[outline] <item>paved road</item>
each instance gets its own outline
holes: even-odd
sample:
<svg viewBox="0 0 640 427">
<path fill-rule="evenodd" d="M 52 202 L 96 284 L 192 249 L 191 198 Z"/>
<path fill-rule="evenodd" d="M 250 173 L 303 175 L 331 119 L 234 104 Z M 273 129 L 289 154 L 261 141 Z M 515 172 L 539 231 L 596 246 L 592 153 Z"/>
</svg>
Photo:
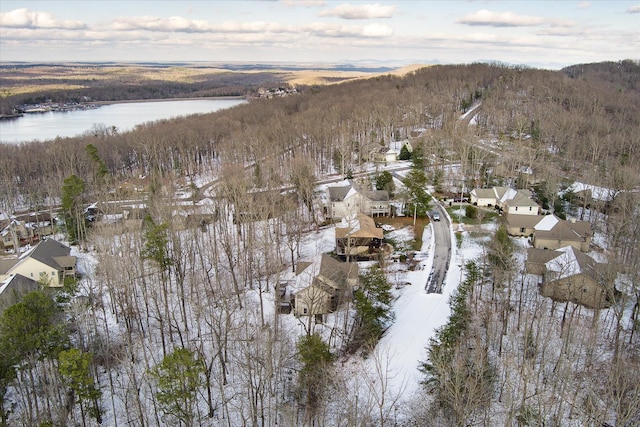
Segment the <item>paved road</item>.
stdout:
<svg viewBox="0 0 640 427">
<path fill-rule="evenodd" d="M 450 262 L 452 246 L 450 228 L 450 223 L 447 215 L 443 207 L 434 201 L 435 206 L 432 211 L 436 211 L 440 213 L 440 221 L 432 221 L 434 233 L 434 253 L 433 266 L 425 287 L 426 293 L 441 293 L 446 277 Z"/>
<path fill-rule="evenodd" d="M 434 206 L 431 212 L 436 211 L 440 213 L 440 221 L 432 221 L 434 233 L 434 258 L 431 272 L 425 286 L 426 293 L 441 293 L 446 277 L 450 262 L 452 246 L 450 229 L 451 227 L 446 211 L 434 198 L 433 200 Z M 391 174 L 401 181 L 403 177 L 395 171 L 391 170 Z"/>
</svg>

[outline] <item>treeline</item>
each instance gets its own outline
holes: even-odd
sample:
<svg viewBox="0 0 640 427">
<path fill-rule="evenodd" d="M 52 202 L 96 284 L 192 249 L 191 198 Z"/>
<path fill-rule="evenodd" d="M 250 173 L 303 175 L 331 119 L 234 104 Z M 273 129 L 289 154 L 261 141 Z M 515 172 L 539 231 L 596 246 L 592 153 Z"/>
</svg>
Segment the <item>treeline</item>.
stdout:
<svg viewBox="0 0 640 427">
<path fill-rule="evenodd" d="M 19 184 L 14 189 L 42 202 L 43 194 L 55 197 L 64 177 L 74 174 L 86 180 L 91 173 L 90 161 L 83 151 L 88 144 L 93 144 L 116 180 L 155 172 L 163 176 L 182 176 L 219 171 L 222 164 L 255 165 L 255 186 L 280 185 L 290 177 L 293 158 L 304 157 L 312 162 L 318 175 L 356 170 L 367 161 L 371 148 L 411 136 L 412 132 L 427 129 L 419 140 L 424 147 L 425 156 L 432 159 L 434 180 L 445 164 L 465 159 L 470 178 L 478 180 L 491 167 L 502 167 L 511 173 L 519 164 L 537 168 L 538 175 L 556 179 L 561 175 L 574 175 L 604 186 L 620 188 L 629 186 L 628 177 L 640 158 L 640 98 L 635 93 L 612 90 L 608 84 L 601 85 L 570 78 L 559 72 L 475 64 L 466 66 L 435 66 L 422 69 L 404 77 L 384 76 L 336 85 L 310 88 L 301 94 L 279 99 L 256 101 L 221 112 L 142 125 L 133 131 L 125 133 L 99 127 L 81 137 L 0 147 L 2 182 Z M 482 103 L 474 113 L 474 126 L 468 126 L 458 119 L 474 103 Z M 478 142 L 495 140 L 511 144 L 500 152 L 479 146 Z"/>
<path fill-rule="evenodd" d="M 0 85 L 3 89 L 3 95 L 0 99 L 0 114 L 11 114 L 16 107 L 22 104 L 34 104 L 49 101 L 62 103 L 67 102 L 83 102 L 87 100 L 100 102 L 147 99 L 161 99 L 195 97 L 244 96 L 255 92 L 261 87 L 275 87 L 285 85 L 282 73 L 265 71 L 251 73 L 216 70 L 206 73 L 178 68 L 109 66 L 99 67 L 53 66 L 45 67 L 38 65 L 31 67 L 12 68 L 6 65 L 0 77 Z M 28 86 L 28 91 L 21 89 Z"/>
</svg>

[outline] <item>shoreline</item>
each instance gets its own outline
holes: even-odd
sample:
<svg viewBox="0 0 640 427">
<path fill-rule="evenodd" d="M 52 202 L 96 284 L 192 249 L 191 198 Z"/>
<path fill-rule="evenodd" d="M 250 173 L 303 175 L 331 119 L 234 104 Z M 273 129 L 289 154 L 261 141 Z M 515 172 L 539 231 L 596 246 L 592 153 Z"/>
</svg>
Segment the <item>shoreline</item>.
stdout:
<svg viewBox="0 0 640 427">
<path fill-rule="evenodd" d="M 200 100 L 246 100 L 246 96 L 216 96 L 214 97 L 198 97 L 176 98 L 164 98 L 144 99 L 126 100 L 104 101 L 83 102 L 82 104 L 92 104 L 100 106 L 103 105 L 107 105 L 129 103 L 161 102 L 181 101 Z"/>
</svg>

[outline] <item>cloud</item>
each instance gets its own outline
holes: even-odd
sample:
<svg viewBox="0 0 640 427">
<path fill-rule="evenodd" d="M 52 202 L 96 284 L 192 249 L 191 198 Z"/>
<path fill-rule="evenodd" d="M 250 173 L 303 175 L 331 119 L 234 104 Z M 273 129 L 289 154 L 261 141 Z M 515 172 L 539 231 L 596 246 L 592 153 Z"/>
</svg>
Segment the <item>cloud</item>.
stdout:
<svg viewBox="0 0 640 427">
<path fill-rule="evenodd" d="M 332 37 L 336 38 L 347 37 L 354 37 L 377 38 L 385 37 L 393 34 L 393 30 L 389 26 L 380 24 L 373 24 L 362 26 L 350 26 L 333 24 L 319 23 L 314 23 L 301 27 L 300 29 L 313 35 L 320 37 Z"/>
<path fill-rule="evenodd" d="M 591 7 L 591 3 L 588 1 L 584 1 L 580 3 L 579 2 L 578 7 L 577 5 L 578 9 L 587 9 Z"/>
<path fill-rule="evenodd" d="M 568 21 L 552 20 L 543 17 L 523 15 L 518 15 L 512 12 L 493 12 L 486 10 L 480 10 L 472 14 L 468 14 L 456 22 L 472 26 L 510 27 L 543 26 L 547 25 L 565 27 L 574 26 L 573 22 Z"/>
<path fill-rule="evenodd" d="M 343 4 L 322 12 L 318 15 L 323 17 L 332 16 L 350 20 L 363 19 L 390 18 L 395 14 L 395 6 L 388 6 L 377 4 Z"/>
<path fill-rule="evenodd" d="M 326 2 L 323 0 L 280 0 L 280 3 L 288 7 L 320 7 L 325 6 Z"/>
<path fill-rule="evenodd" d="M 4 13 L 0 13 L 0 25 L 4 27 L 13 28 L 28 28 L 37 29 L 35 28 L 51 29 L 55 28 L 60 29 L 82 29 L 87 27 L 84 23 L 77 21 L 63 21 L 59 20 L 53 15 L 46 12 L 30 11 L 25 8 L 20 8 Z"/>
<path fill-rule="evenodd" d="M 208 32 L 211 28 L 208 22 L 200 20 L 191 20 L 186 18 L 180 17 L 161 18 L 149 16 L 127 18 L 119 18 L 111 24 L 112 29 L 122 31 L 141 30 L 165 32 L 185 32 L 189 33 Z"/>
<path fill-rule="evenodd" d="M 630 7 L 626 10 L 626 13 L 640 13 L 640 3 L 639 5 L 635 5 Z"/>
</svg>

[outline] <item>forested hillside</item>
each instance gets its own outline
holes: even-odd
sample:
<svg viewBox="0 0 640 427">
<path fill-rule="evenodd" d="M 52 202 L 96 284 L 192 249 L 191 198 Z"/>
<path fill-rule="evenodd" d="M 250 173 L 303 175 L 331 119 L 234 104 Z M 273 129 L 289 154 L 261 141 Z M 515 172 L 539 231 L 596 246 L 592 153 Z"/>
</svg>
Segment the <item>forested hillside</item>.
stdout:
<svg viewBox="0 0 640 427">
<path fill-rule="evenodd" d="M 635 425 L 640 422 L 640 66 L 631 60 L 605 67 L 591 63 L 559 71 L 481 64 L 425 67 L 403 76 L 381 75 L 332 85 L 302 87 L 299 94 L 273 99 L 259 99 L 216 113 L 146 124 L 122 134 L 117 129 L 98 126 L 84 136 L 0 147 L 0 212 L 55 211 L 74 227 L 66 234 L 83 260 L 83 277 L 52 304 L 32 295 L 34 311 L 24 304 L 4 315 L 0 321 L 0 350 L 14 349 L 1 359 L 2 421 L 7 425 Z M 355 375 L 347 369 L 354 356 L 378 366 L 375 339 L 351 349 L 366 316 L 354 306 L 337 316 L 327 343 L 301 324 L 284 321 L 275 308 L 276 292 L 283 271 L 293 271 L 317 240 L 324 218 L 315 188 L 318 179 L 339 179 L 372 170 L 372 154 L 394 141 L 409 140 L 421 157 L 414 164 L 438 194 L 495 184 L 534 189 L 545 210 L 560 207 L 583 217 L 597 230 L 594 245 L 607 266 L 606 279 L 622 288 L 610 308 L 592 309 L 542 297 L 534 280 L 523 271 L 524 247 L 500 229 L 491 237 L 461 234 L 458 249 L 470 242 L 483 249 L 478 259 L 466 260 L 449 322 L 432 341 L 423 343 L 429 358 L 414 361 L 424 372 L 424 387 L 416 397 L 392 393 L 387 387 L 387 371 L 362 390 L 348 389 Z M 134 200 L 144 205 L 144 213 L 129 222 L 89 224 L 83 210 L 89 203 Z M 560 195 L 573 180 L 612 190 L 613 197 L 600 205 Z M 27 341 L 6 315 L 23 316 L 25 329 L 39 338 Z M 389 304 L 389 296 L 380 291 L 373 307 Z M 367 277 L 372 287 L 387 285 L 382 278 Z M 535 170 L 535 177 L 522 173 L 523 166 Z M 376 340 L 387 325 L 376 324 Z"/>
</svg>

